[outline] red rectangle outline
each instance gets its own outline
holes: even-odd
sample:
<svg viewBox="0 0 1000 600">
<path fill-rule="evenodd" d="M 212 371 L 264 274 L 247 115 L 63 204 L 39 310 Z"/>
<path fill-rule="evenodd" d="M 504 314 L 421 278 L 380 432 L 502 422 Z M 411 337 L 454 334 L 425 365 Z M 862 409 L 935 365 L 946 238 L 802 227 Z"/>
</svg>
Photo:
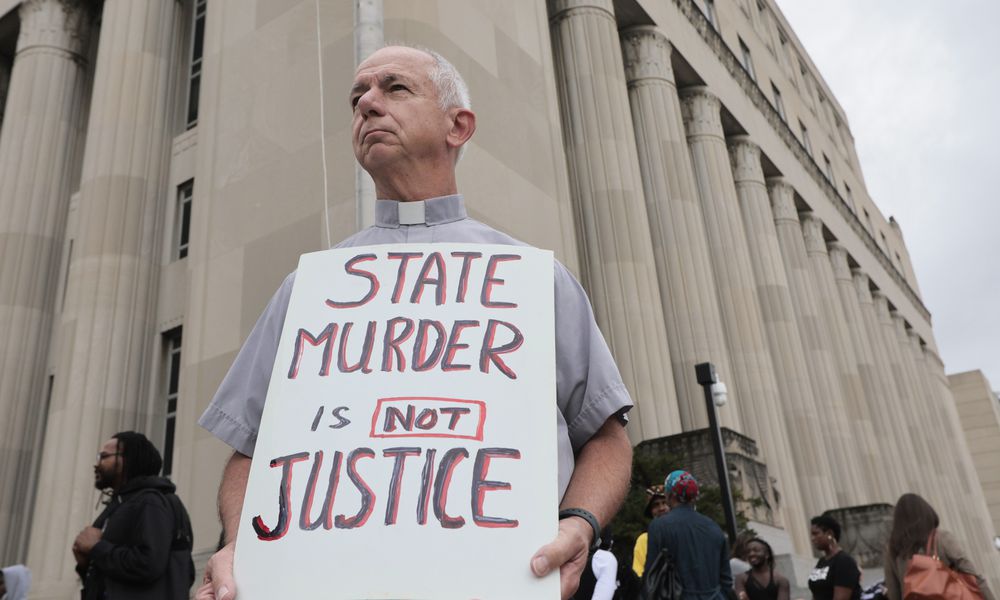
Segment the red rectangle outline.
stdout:
<svg viewBox="0 0 1000 600">
<path fill-rule="evenodd" d="M 415 437 L 434 438 L 467 439 L 478 441 L 483 441 L 483 436 L 486 414 L 486 402 L 477 400 L 468 400 L 438 397 L 391 397 L 378 399 L 372 418 L 370 434 L 370 438 L 411 438 Z M 480 409 L 479 421 L 475 435 L 471 436 L 467 435 L 436 433 L 376 434 L 375 431 L 378 419 L 384 403 L 389 402 L 407 401 L 408 400 L 416 400 L 478 405 Z"/>
</svg>

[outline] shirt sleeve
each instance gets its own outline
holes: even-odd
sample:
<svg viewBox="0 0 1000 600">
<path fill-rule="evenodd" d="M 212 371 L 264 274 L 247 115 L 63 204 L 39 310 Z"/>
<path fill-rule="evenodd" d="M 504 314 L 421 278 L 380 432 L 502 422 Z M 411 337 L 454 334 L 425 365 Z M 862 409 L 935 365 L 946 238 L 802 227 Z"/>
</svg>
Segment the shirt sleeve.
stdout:
<svg viewBox="0 0 1000 600">
<path fill-rule="evenodd" d="M 595 576 L 596 582 L 592 598 L 592 600 L 612 600 L 617 587 L 616 577 L 618 564 L 616 558 L 611 552 L 600 550 L 595 553 L 591 562 L 592 569 Z"/>
<path fill-rule="evenodd" d="M 963 549 L 954 535 L 947 531 L 939 529 L 937 536 L 937 549 L 939 557 L 945 560 L 948 566 L 960 572 L 975 576 L 984 600 L 993 600 L 993 595 L 985 580 L 980 574 L 975 565 Z"/>
<path fill-rule="evenodd" d="M 633 405 L 603 336 L 597 326 L 590 303 L 583 288 L 562 264 L 557 261 L 554 265 L 557 389 L 558 406 L 567 424 L 570 440 L 574 451 L 578 451 L 611 416 L 628 411 Z"/>
<path fill-rule="evenodd" d="M 238 452 L 246 456 L 253 456 L 261 417 L 294 280 L 294 273 L 287 277 L 272 298 L 248 337 L 208 407 L 197 423 Z"/>
<path fill-rule="evenodd" d="M 646 557 L 647 553 L 648 533 L 644 531 L 636 540 L 633 551 L 633 565 L 632 567 L 637 576 L 642 577 L 645 567 Z"/>
<path fill-rule="evenodd" d="M 845 553 L 839 553 L 835 562 L 831 566 L 829 578 L 831 585 L 853 589 L 859 586 L 861 573 L 854 559 Z"/>
</svg>

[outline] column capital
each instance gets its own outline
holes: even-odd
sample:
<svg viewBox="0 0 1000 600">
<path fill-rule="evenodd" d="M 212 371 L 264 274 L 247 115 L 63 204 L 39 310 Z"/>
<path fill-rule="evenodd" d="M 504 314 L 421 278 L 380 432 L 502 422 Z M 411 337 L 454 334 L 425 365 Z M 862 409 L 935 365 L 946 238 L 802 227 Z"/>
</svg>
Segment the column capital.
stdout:
<svg viewBox="0 0 1000 600">
<path fill-rule="evenodd" d="M 610 17 L 614 21 L 614 9 L 612 0 L 547 0 L 548 11 L 551 22 L 570 16 L 575 12 L 597 12 L 602 13 Z"/>
<path fill-rule="evenodd" d="M 912 329 L 907 331 L 907 335 L 909 338 L 911 343 L 915 345 L 916 349 L 921 350 L 923 346 L 922 339 L 919 334 Z"/>
<path fill-rule="evenodd" d="M 905 317 L 900 314 L 897 310 L 894 309 L 890 311 L 890 315 L 894 323 L 898 327 L 902 326 L 904 333 L 906 330 L 906 321 Z"/>
<path fill-rule="evenodd" d="M 870 287 L 870 280 L 866 273 L 859 269 L 852 269 L 852 275 L 856 290 L 859 297 L 859 301 L 863 304 L 873 304 L 873 296 Z"/>
<path fill-rule="evenodd" d="M 82 59 L 86 56 L 86 49 L 93 15 L 89 3 L 82 0 L 25 0 L 19 7 L 20 29 L 17 44 L 17 54 L 36 48 L 47 48 L 65 51 Z"/>
<path fill-rule="evenodd" d="M 833 270 L 835 279 L 839 280 L 852 281 L 852 276 L 848 260 L 848 254 L 843 245 L 835 241 L 827 243 L 828 252 Z"/>
<path fill-rule="evenodd" d="M 826 244 L 823 233 L 823 222 L 812 211 L 802 213 L 801 217 L 803 236 L 807 252 L 811 254 L 827 254 Z"/>
<path fill-rule="evenodd" d="M 740 135 L 727 138 L 727 142 L 735 183 L 748 181 L 763 184 L 765 183 L 763 169 L 761 163 L 761 152 L 759 146 L 753 142 L 749 135 Z"/>
<path fill-rule="evenodd" d="M 872 293 L 873 302 L 875 306 L 875 309 L 880 321 L 884 322 L 889 321 L 891 322 L 891 318 L 888 299 L 882 291 L 878 290 L 874 290 Z"/>
<path fill-rule="evenodd" d="M 799 218 L 794 199 L 794 189 L 783 177 L 771 177 L 766 180 L 774 218 L 776 223 L 792 221 L 791 222 L 799 223 Z"/>
<path fill-rule="evenodd" d="M 654 26 L 648 25 L 632 26 L 620 33 L 626 80 L 630 85 L 636 82 L 649 79 L 663 80 L 674 86 L 675 81 L 670 58 L 673 50 L 670 41 Z"/>
<path fill-rule="evenodd" d="M 683 118 L 688 137 L 707 135 L 723 138 L 723 132 L 721 118 L 721 101 L 705 86 L 696 86 L 680 89 L 679 94 Z"/>
</svg>

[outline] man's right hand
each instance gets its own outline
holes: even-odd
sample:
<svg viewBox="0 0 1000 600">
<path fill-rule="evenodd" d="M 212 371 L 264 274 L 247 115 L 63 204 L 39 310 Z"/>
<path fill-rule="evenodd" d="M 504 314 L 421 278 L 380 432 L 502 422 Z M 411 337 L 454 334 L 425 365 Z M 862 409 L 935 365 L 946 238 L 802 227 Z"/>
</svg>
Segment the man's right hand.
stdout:
<svg viewBox="0 0 1000 600">
<path fill-rule="evenodd" d="M 231 542 L 225 546 L 211 557 L 207 564 L 202 586 L 196 591 L 195 600 L 236 600 L 236 589 L 233 577 L 233 563 L 235 542 Z"/>
</svg>

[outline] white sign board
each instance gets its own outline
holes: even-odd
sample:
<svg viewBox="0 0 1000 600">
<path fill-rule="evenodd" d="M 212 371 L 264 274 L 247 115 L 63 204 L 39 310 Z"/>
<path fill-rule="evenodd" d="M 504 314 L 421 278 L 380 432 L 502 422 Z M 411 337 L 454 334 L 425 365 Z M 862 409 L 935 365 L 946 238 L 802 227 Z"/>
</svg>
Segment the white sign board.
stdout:
<svg viewBox="0 0 1000 600">
<path fill-rule="evenodd" d="M 537 580 L 530 571 L 530 560 L 537 549 L 554 539 L 557 529 L 556 403 L 552 253 L 527 247 L 453 244 L 403 244 L 330 250 L 301 256 L 275 361 L 253 459 L 236 548 L 235 576 L 241 600 L 306 599 L 558 599 L 558 572 Z"/>
</svg>

